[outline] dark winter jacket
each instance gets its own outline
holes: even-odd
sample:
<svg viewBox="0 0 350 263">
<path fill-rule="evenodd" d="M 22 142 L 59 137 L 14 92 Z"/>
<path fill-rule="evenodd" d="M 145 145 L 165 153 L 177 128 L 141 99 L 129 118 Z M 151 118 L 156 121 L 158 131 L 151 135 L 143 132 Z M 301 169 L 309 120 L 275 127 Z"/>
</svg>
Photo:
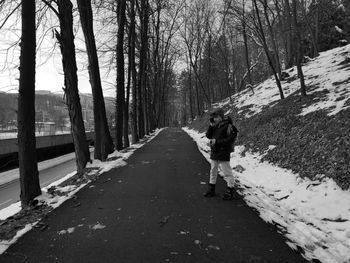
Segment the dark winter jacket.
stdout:
<svg viewBox="0 0 350 263">
<path fill-rule="evenodd" d="M 216 143 L 211 146 L 211 154 L 210 159 L 218 161 L 230 161 L 230 155 L 233 143 L 238 131 L 236 127 L 232 123 L 231 117 L 226 117 L 217 125 L 213 126 L 209 126 L 206 135 L 207 139 L 216 139 Z"/>
</svg>

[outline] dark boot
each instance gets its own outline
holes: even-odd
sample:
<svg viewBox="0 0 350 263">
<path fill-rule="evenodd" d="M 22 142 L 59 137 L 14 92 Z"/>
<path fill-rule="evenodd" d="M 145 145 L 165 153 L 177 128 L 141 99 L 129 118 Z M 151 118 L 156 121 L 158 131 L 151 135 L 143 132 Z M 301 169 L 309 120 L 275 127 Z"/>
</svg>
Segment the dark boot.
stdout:
<svg viewBox="0 0 350 263">
<path fill-rule="evenodd" d="M 211 197 L 214 197 L 216 195 L 215 190 L 215 184 L 210 184 L 209 183 L 208 188 L 207 192 L 204 194 L 204 197 L 209 197 L 207 198 Z"/>
<path fill-rule="evenodd" d="M 234 188 L 232 187 L 227 187 L 226 191 L 223 196 L 222 199 L 225 200 L 230 201 L 228 200 L 233 200 L 234 198 Z"/>
</svg>

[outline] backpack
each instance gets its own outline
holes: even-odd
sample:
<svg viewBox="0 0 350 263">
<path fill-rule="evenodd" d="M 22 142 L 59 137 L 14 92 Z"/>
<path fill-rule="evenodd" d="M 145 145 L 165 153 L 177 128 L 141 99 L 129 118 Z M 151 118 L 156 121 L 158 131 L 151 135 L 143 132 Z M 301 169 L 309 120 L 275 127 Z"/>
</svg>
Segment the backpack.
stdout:
<svg viewBox="0 0 350 263">
<path fill-rule="evenodd" d="M 233 124 L 232 119 L 228 116 L 226 117 L 229 123 L 228 130 L 227 129 L 228 136 L 232 135 L 233 136 L 233 140 L 230 147 L 230 152 L 234 152 L 235 148 L 235 144 L 238 134 L 238 130 Z"/>
</svg>

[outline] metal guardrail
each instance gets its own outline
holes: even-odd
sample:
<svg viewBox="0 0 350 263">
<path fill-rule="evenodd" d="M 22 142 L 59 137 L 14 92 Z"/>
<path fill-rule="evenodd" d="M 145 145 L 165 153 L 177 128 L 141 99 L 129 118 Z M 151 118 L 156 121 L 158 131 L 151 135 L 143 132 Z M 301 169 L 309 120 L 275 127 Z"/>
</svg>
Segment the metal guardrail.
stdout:
<svg viewBox="0 0 350 263">
<path fill-rule="evenodd" d="M 37 149 L 52 147 L 73 143 L 73 139 L 71 134 L 61 134 L 63 135 L 58 135 L 40 136 L 36 137 L 36 145 Z M 0 155 L 4 155 L 18 152 L 18 145 L 17 138 L 13 138 L 15 139 L 8 139 L 0 140 Z M 86 132 L 87 140 L 89 141 L 93 141 L 94 139 L 94 132 Z"/>
</svg>

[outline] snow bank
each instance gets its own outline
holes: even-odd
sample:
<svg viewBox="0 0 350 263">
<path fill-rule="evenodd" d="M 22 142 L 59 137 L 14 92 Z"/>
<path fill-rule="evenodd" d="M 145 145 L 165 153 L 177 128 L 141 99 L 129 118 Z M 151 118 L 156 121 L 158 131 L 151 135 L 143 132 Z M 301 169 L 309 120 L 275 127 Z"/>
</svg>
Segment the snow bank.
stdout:
<svg viewBox="0 0 350 263">
<path fill-rule="evenodd" d="M 314 103 L 310 106 L 304 106 L 301 115 L 305 115 L 321 109 L 327 110 L 329 116 L 334 115 L 341 111 L 350 107 L 346 103 L 350 98 L 350 89 L 348 88 L 350 84 L 350 45 L 337 48 L 321 53 L 320 56 L 304 65 L 303 68 L 308 94 L 313 94 L 319 92 L 328 92 L 324 97 Z M 242 113 L 247 107 L 249 111 L 244 113 L 247 118 L 255 115 L 261 112 L 264 107 L 268 106 L 272 106 L 280 100 L 279 93 L 274 78 L 272 77 L 261 83 L 254 88 L 254 94 L 248 89 L 231 97 L 232 101 L 228 98 L 218 103 L 213 104 L 214 108 L 229 106 L 234 106 L 238 109 L 238 113 Z M 281 82 L 285 98 L 294 93 L 299 91 L 300 82 L 297 76 L 297 71 L 295 67 L 285 71 L 290 75 L 287 79 Z M 230 109 L 226 114 L 232 113 Z"/>
<path fill-rule="evenodd" d="M 40 203 L 48 205 L 53 209 L 57 208 L 66 201 L 71 198 L 80 190 L 86 186 L 89 182 L 79 185 L 70 185 L 62 187 L 58 185 L 67 180 L 77 173 L 73 172 L 50 184 L 42 189 L 42 195 L 36 198 Z M 93 163 L 88 165 L 88 168 L 93 168 L 92 173 L 100 175 L 111 170 L 111 169 L 127 165 L 126 160 L 138 149 L 155 138 L 163 129 L 157 129 L 154 133 L 149 136 L 146 136 L 146 139 L 141 142 L 130 147 L 122 152 L 116 151 L 107 157 L 112 161 L 102 162 L 98 160 L 94 160 Z M 5 252 L 8 247 L 13 244 L 23 235 L 32 229 L 38 222 L 26 225 L 25 228 L 17 232 L 16 236 L 11 240 L 4 240 L 0 241 L 0 255 Z M 21 205 L 19 201 L 4 209 L 0 210 L 0 220 L 4 220 L 17 213 L 21 210 Z M 56 190 L 64 195 L 51 195 L 48 190 L 54 186 Z M 101 225 L 97 225 L 94 229 L 102 229 Z"/>
<path fill-rule="evenodd" d="M 244 152 L 244 146 L 237 146 L 235 151 L 231 156 L 231 167 L 241 172 L 234 172 L 239 192 L 248 205 L 258 210 L 261 218 L 267 222 L 276 224 L 288 239 L 287 243 L 292 249 L 302 248 L 305 258 L 310 260 L 315 258 L 323 262 L 350 262 L 350 191 L 342 191 L 332 179 L 324 178 L 320 175 L 316 182 L 301 178 L 289 170 L 283 169 L 266 162 L 261 162 L 262 155 Z M 183 128 L 196 142 L 200 151 L 209 161 L 209 150 L 208 141 L 203 133 L 199 133 L 194 130 Z"/>
</svg>

